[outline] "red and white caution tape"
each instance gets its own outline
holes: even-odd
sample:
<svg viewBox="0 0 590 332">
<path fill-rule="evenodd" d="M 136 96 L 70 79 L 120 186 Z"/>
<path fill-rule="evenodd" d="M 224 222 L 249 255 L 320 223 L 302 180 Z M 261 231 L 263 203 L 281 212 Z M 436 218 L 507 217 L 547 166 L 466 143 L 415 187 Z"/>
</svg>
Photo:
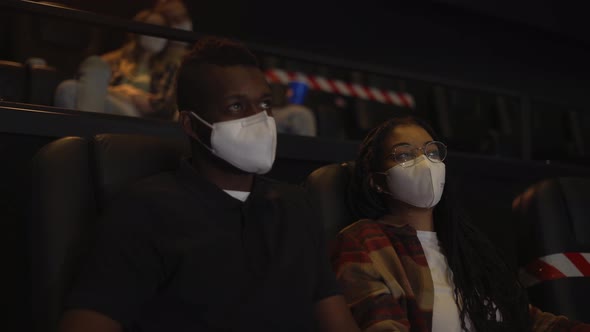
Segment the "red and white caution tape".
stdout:
<svg viewBox="0 0 590 332">
<path fill-rule="evenodd" d="M 524 267 L 520 269 L 519 276 L 522 283 L 525 287 L 529 287 L 544 281 L 548 281 L 553 280 L 572 277 L 590 277 L 590 253 L 558 253 L 538 258 Z"/>
<path fill-rule="evenodd" d="M 270 69 L 266 71 L 266 76 L 269 81 L 273 83 L 287 84 L 293 81 L 303 82 L 308 85 L 311 89 L 351 97 L 374 101 L 386 104 L 391 104 L 403 107 L 414 108 L 415 104 L 414 98 L 411 94 L 389 90 L 385 90 L 374 87 L 368 87 L 357 84 L 353 84 L 339 80 L 328 79 L 320 76 L 309 75 L 299 72 L 290 72 L 279 69 Z"/>
</svg>

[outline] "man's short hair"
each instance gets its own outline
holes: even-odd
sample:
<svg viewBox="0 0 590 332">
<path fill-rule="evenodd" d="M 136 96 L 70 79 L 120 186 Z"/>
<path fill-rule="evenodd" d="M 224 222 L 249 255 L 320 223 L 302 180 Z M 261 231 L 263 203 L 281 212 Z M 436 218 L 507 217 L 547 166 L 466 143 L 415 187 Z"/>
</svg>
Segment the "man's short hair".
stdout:
<svg viewBox="0 0 590 332">
<path fill-rule="evenodd" d="M 179 110 L 189 109 L 199 102 L 199 98 L 204 98 L 206 85 L 206 77 L 201 77 L 203 72 L 198 69 L 202 65 L 215 65 L 224 67 L 233 66 L 247 66 L 260 68 L 257 58 L 242 44 L 238 42 L 223 38 L 215 37 L 205 37 L 197 41 L 193 48 L 185 57 L 178 72 L 177 79 L 177 102 Z"/>
</svg>

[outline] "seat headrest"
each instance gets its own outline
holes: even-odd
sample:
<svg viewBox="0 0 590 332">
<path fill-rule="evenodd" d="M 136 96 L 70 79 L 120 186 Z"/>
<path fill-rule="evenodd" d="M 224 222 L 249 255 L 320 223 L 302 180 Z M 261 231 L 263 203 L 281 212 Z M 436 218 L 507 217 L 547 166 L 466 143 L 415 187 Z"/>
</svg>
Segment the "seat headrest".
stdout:
<svg viewBox="0 0 590 332">
<path fill-rule="evenodd" d="M 534 242 L 525 244 L 526 248 L 521 251 L 525 256 L 520 259 L 528 260 L 544 255 L 565 252 L 586 252 L 590 250 L 590 178 L 556 178 L 542 181 L 530 187 L 513 201 L 513 209 L 518 219 L 517 221 L 521 227 L 519 231 L 528 238 L 533 237 Z"/>
<path fill-rule="evenodd" d="M 79 137 L 65 137 L 49 143 L 37 152 L 31 163 L 32 181 L 30 208 L 29 241 L 31 256 L 32 296 L 36 299 L 32 302 L 36 318 L 33 322 L 36 331 L 46 330 L 51 326 L 56 326 L 62 307 L 62 296 L 70 283 L 73 275 L 69 267 L 76 266 L 89 241 L 87 230 L 94 224 L 97 209 L 92 182 L 92 176 L 89 163 L 89 143 L 87 139 Z"/>
<path fill-rule="evenodd" d="M 190 151 L 188 142 L 183 140 L 169 140 L 156 137 L 133 135 L 103 134 L 90 139 L 75 137 L 60 138 L 48 144 L 39 151 L 32 160 L 32 186 L 30 223 L 31 273 L 33 281 L 32 289 L 36 331 L 41 331 L 57 325 L 63 306 L 63 295 L 71 284 L 83 256 L 87 251 L 105 202 L 111 200 L 113 196 L 123 188 L 145 177 L 161 172 L 175 169 L 181 157 Z"/>
<path fill-rule="evenodd" d="M 189 140 L 181 139 L 176 140 L 150 136 L 121 134 L 102 134 L 94 137 L 93 148 L 94 162 L 97 179 L 98 192 L 103 194 L 102 199 L 111 197 L 124 187 L 142 178 L 164 171 L 171 171 L 176 168 L 180 159 L 190 154 Z"/>
<path fill-rule="evenodd" d="M 355 221 L 347 202 L 347 193 L 348 187 L 354 168 L 354 162 L 346 162 L 339 164 L 332 164 L 324 166 L 316 170 L 309 175 L 304 184 L 309 196 L 310 200 L 318 212 L 324 226 L 325 233 L 329 240 L 332 238 L 343 228 Z"/>
</svg>

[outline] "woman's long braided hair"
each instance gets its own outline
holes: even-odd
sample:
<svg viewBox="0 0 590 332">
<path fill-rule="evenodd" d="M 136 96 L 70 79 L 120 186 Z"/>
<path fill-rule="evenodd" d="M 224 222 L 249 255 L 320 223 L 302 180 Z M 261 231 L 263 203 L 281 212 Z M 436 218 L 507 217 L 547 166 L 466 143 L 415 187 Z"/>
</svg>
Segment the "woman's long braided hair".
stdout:
<svg viewBox="0 0 590 332">
<path fill-rule="evenodd" d="M 453 196 L 453 190 L 447 179 L 442 199 L 434 209 L 434 227 L 451 271 L 454 285 L 454 296 L 460 310 L 460 318 L 463 330 L 467 330 L 466 317 L 471 321 L 471 327 L 480 332 L 495 331 L 531 331 L 526 292 L 518 281 L 516 274 L 501 258 L 494 246 L 482 233 L 472 226 L 464 212 L 458 206 Z M 388 120 L 372 130 L 363 141 L 348 192 L 349 205 L 358 218 L 376 219 L 389 212 L 383 195 L 374 190 L 370 184 L 371 173 L 381 170 L 382 156 L 386 155 L 383 145 L 385 140 L 397 126 L 414 125 L 424 128 L 436 141 L 437 136 L 430 126 L 423 120 L 412 115 L 405 114 Z M 502 319 L 497 319 L 498 312 Z"/>
</svg>

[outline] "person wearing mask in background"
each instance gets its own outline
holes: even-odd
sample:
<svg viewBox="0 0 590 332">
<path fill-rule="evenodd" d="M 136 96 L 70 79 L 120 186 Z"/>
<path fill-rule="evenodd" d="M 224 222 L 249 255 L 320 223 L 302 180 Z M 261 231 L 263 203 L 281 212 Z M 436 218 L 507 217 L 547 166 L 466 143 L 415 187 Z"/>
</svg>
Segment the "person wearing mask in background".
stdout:
<svg viewBox="0 0 590 332">
<path fill-rule="evenodd" d="M 590 331 L 590 325 L 570 321 L 564 317 L 545 313 L 529 305 L 525 290 L 518 281 L 516 275 L 500 257 L 493 245 L 481 232 L 474 228 L 457 206 L 449 187 L 445 189 L 446 173 L 444 161 L 448 151 L 427 123 L 411 115 L 394 118 L 373 129 L 362 144 L 351 182 L 349 196 L 350 206 L 361 220 L 342 230 L 338 236 L 332 256 L 333 266 L 356 321 L 363 331 L 410 331 L 419 332 L 442 331 L 448 332 L 463 331 Z"/>
<path fill-rule="evenodd" d="M 185 4 L 182 0 L 158 0 L 155 6 L 155 10 L 163 15 L 169 23 L 171 28 L 188 31 L 193 31 L 194 29 L 193 23 Z M 187 54 L 189 43 L 182 41 L 168 40 L 167 57 L 180 63 L 182 58 Z"/>
<path fill-rule="evenodd" d="M 281 85 L 273 84 L 274 110 L 275 118 L 277 125 L 278 132 L 280 133 L 304 136 L 317 136 L 317 123 L 315 113 L 304 104 L 308 93 L 308 86 L 302 82 L 291 82 L 286 88 Z"/>
<path fill-rule="evenodd" d="M 82 63 L 80 67 L 78 80 L 68 80 L 61 83 L 56 90 L 55 102 L 58 107 L 120 115 L 165 119 L 169 120 L 174 118 L 176 112 L 173 95 L 175 75 L 178 68 L 178 62 L 171 58 L 167 51 L 168 41 L 163 38 L 144 35 L 131 34 L 129 40 L 122 48 L 100 56 L 91 56 Z M 163 26 L 169 26 L 165 17 L 157 11 L 145 10 L 137 14 L 134 21 Z"/>
<path fill-rule="evenodd" d="M 329 263 L 320 221 L 315 217 L 303 189 L 277 182 L 261 176 L 270 170 L 274 162 L 277 136 L 272 111 L 271 90 L 255 57 L 242 45 L 225 39 L 205 38 L 199 41 L 183 62 L 177 78 L 177 103 L 181 111 L 180 123 L 191 142 L 193 158 L 182 161 L 175 172 L 157 174 L 136 184 L 108 210 L 91 257 L 75 283 L 66 303 L 66 310 L 60 328 L 60 332 L 163 331 L 298 331 L 350 332 L 359 331 L 339 290 Z"/>
</svg>

